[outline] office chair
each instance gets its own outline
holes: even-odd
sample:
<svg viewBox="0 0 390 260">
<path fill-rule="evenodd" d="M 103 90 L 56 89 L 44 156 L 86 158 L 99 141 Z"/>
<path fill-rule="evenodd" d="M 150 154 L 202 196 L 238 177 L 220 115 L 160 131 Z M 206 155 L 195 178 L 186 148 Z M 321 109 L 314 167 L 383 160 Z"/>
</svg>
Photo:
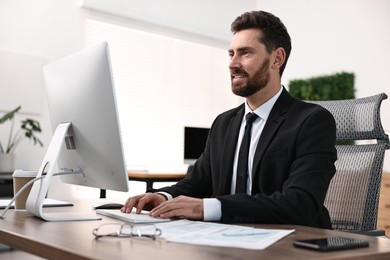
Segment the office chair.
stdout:
<svg viewBox="0 0 390 260">
<path fill-rule="evenodd" d="M 384 230 L 376 230 L 377 225 L 378 207 L 382 173 L 385 150 L 390 148 L 389 139 L 382 127 L 380 115 L 380 108 L 382 100 L 387 99 L 387 95 L 383 93 L 369 97 L 345 100 L 319 101 L 307 101 L 318 104 L 330 111 L 334 117 L 336 122 L 336 146 L 338 158 L 335 164 L 336 168 L 336 173 L 331 182 L 325 200 L 325 205 L 329 211 L 333 229 L 341 231 L 348 231 L 370 235 L 385 235 Z"/>
</svg>

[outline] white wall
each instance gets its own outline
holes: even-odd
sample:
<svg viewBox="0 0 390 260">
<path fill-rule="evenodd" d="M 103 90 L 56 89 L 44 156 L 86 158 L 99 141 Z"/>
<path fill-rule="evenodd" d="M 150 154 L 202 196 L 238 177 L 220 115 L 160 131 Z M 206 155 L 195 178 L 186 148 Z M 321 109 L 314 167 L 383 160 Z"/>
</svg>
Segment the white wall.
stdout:
<svg viewBox="0 0 390 260">
<path fill-rule="evenodd" d="M 311 0 L 276 0 L 270 1 L 258 0 L 257 8 L 276 14 L 283 21 L 289 31 L 292 41 L 293 49 L 285 73 L 283 81 L 286 85 L 290 79 L 310 77 L 344 71 L 353 72 L 355 77 L 356 97 L 362 97 L 384 92 L 390 95 L 388 78 L 390 54 L 390 34 L 388 33 L 390 24 L 390 1 L 384 0 L 329 0 L 325 1 Z M 390 130 L 390 99 L 383 101 L 381 112 L 384 130 L 389 134 Z M 390 152 L 386 151 L 384 170 L 390 172 Z"/>
<path fill-rule="evenodd" d="M 390 59 L 390 36 L 387 32 L 390 24 L 390 1 L 382 0 L 331 0 L 327 1 L 305 0 L 276 0 L 272 1 L 256 0 L 255 5 L 259 9 L 271 11 L 282 19 L 288 28 L 293 40 L 293 51 L 285 73 L 284 81 L 286 85 L 289 79 L 314 76 L 336 72 L 343 70 L 356 73 L 356 80 L 357 96 L 365 96 L 387 91 L 387 63 Z M 79 7 L 79 0 L 0 0 L 0 49 L 4 49 L 36 56 L 43 57 L 46 62 L 50 62 L 74 52 L 81 48 L 84 12 Z M 27 169 L 38 169 L 46 149 L 28 145 L 22 145 L 17 153 L 21 155 L 17 162 L 17 167 Z M 41 114 L 33 116 L 42 123 L 44 132 L 41 136 L 45 144 L 49 143 L 51 135 L 46 104 L 44 96 Z M 210 21 L 224 15 L 226 7 L 234 14 L 234 1 L 229 1 L 229 6 L 221 5 L 221 12 L 206 12 L 198 15 L 204 20 Z M 390 119 L 386 112 L 390 106 L 390 101 L 385 101 L 383 106 L 382 113 L 385 129 L 390 130 Z M 6 86 L 0 86 L 0 94 L 13 90 Z M 388 153 L 385 170 L 390 171 L 390 164 Z M 0 129 L 0 137 L 6 134 Z M 247 0 L 245 4 L 251 5 L 251 1 Z M 222 32 L 226 33 L 225 26 Z M 210 16 L 201 17 L 206 14 Z"/>
<path fill-rule="evenodd" d="M 17 52 L 29 54 L 44 58 L 45 63 L 49 63 L 62 57 L 74 52 L 82 47 L 84 24 L 84 18 L 88 16 L 88 10 L 82 8 L 79 1 L 62 0 L 58 1 L 37 0 L 33 2 L 21 0 L 4 0 L 0 2 L 0 48 Z M 41 113 L 33 116 L 41 122 L 44 132 L 41 136 L 46 146 L 45 148 L 24 145 L 18 150 L 16 167 L 24 169 L 38 169 L 42 160 L 44 154 L 51 137 L 51 128 L 49 124 L 47 105 L 45 97 L 43 97 L 42 108 Z M 64 194 L 70 195 L 79 194 L 79 187 L 65 188 L 57 183 L 54 190 L 51 190 L 51 196 L 60 198 Z M 225 105 L 230 96 L 230 102 L 237 106 L 237 98 L 230 94 L 229 85 L 226 85 L 226 95 L 219 93 L 219 100 L 222 100 Z M 3 94 L 7 91 L 12 92 L 12 87 L 2 87 Z M 140 21 L 129 20 L 127 21 L 139 25 Z M 0 131 L 0 138 L 6 135 L 5 131 Z M 138 184 L 137 187 L 130 187 L 132 191 L 138 190 Z M 167 32 L 165 26 L 161 26 L 162 31 Z M 112 4 L 120 4 L 122 1 L 116 1 Z M 96 191 L 91 191 L 94 195 L 96 197 Z M 26 86 L 26 92 L 31 90 Z M 222 68 L 227 70 L 227 65 Z M 145 187 L 141 185 L 143 191 Z M 215 109 L 219 108 L 216 104 Z"/>
<path fill-rule="evenodd" d="M 49 62 L 71 53 L 80 48 L 82 26 L 82 16 L 77 5 L 79 1 L 73 0 L 61 1 L 41 0 L 37 1 L 21 0 L 0 0 L 0 49 L 3 49 L 15 52 L 42 57 L 44 61 Z M 26 143 L 22 144 L 17 151 L 18 155 L 16 167 L 26 169 L 38 169 L 46 149 L 36 146 L 28 145 L 26 140 Z M 42 99 L 41 114 L 30 116 L 37 119 L 41 122 L 44 132 L 41 136 L 47 148 L 51 136 L 51 132 L 49 124 L 45 97 Z M 12 86 L 0 86 L 1 93 L 5 93 L 13 90 Z M 26 85 L 25 92 L 31 91 L 30 87 Z"/>
<path fill-rule="evenodd" d="M 81 42 L 83 18 L 83 14 L 80 10 L 78 0 L 63 0 L 59 1 L 43 0 L 30 1 L 28 0 L 0 0 L 0 49 L 34 56 L 43 58 L 45 64 L 70 54 L 81 48 Z M 42 125 L 43 132 L 40 136 L 45 146 L 43 148 L 31 145 L 26 141 L 20 145 L 17 151 L 16 167 L 22 169 L 38 170 L 52 135 L 51 127 L 49 123 L 47 105 L 45 96 L 43 96 L 40 113 L 31 115 L 20 115 L 21 120 L 27 116 L 37 119 Z M 57 185 L 58 180 L 54 179 L 54 189 L 60 198 L 69 193 L 70 185 Z M 13 90 L 12 86 L 0 86 L 1 93 L 5 93 Z M 3 140 L 6 134 L 4 127 L 0 127 L 0 136 Z M 25 86 L 25 92 L 31 91 L 30 86 Z"/>
</svg>

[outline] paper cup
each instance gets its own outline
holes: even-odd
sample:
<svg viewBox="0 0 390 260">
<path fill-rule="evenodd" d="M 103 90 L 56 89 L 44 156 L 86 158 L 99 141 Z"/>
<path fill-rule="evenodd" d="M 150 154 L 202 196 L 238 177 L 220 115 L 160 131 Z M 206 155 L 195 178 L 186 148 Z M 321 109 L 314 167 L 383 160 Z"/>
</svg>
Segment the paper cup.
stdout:
<svg viewBox="0 0 390 260">
<path fill-rule="evenodd" d="M 35 178 L 38 172 L 34 171 L 30 171 L 16 170 L 13 174 L 13 183 L 14 195 L 29 181 Z M 32 184 L 26 188 L 15 200 L 14 205 L 15 205 L 15 209 L 25 209 L 26 207 L 26 202 L 32 186 L 34 184 Z"/>
</svg>

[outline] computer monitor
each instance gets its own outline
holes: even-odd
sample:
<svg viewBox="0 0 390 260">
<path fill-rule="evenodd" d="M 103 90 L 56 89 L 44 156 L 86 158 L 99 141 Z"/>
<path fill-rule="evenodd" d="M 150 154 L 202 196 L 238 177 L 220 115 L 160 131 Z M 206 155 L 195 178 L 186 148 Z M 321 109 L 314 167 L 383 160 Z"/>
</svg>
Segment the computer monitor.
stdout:
<svg viewBox="0 0 390 260">
<path fill-rule="evenodd" d="M 62 182 L 78 185 L 93 187 L 103 189 L 121 191 L 128 191 L 128 177 L 124 159 L 116 103 L 114 87 L 111 70 L 108 44 L 104 42 L 95 46 L 84 49 L 74 54 L 47 65 L 43 69 L 44 79 L 46 87 L 50 119 L 52 127 L 55 131 L 39 171 L 37 177 L 44 176 L 44 178 L 34 183 L 26 204 L 27 211 L 43 219 L 50 221 L 58 221 L 88 219 L 97 219 L 97 216 L 67 216 L 62 213 L 57 214 L 43 212 L 42 205 L 50 184 L 50 179 L 53 175 L 60 174 Z"/>
<path fill-rule="evenodd" d="M 189 165 L 193 165 L 203 152 L 204 151 L 207 139 L 208 138 L 209 128 L 195 127 L 190 127 L 186 126 L 184 129 L 184 163 Z"/>
</svg>

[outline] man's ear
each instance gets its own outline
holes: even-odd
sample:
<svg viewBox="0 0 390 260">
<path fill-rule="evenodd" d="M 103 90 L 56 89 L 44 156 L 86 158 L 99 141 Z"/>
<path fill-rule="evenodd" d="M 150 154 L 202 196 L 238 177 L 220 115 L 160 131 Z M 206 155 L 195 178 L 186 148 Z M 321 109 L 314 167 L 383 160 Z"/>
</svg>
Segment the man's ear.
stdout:
<svg viewBox="0 0 390 260">
<path fill-rule="evenodd" d="M 271 68 L 275 69 L 279 69 L 285 62 L 286 58 L 286 53 L 284 49 L 280 47 L 273 51 L 272 60 Z"/>
</svg>

